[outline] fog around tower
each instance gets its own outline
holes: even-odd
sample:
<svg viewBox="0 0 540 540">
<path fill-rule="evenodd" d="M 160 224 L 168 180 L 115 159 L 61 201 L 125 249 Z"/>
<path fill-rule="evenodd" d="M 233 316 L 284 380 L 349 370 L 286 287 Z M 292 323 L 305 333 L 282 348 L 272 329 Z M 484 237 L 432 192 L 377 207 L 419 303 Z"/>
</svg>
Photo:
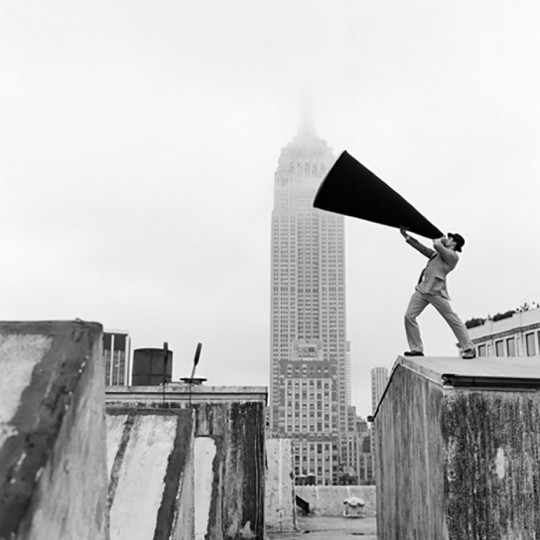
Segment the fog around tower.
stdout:
<svg viewBox="0 0 540 540">
<path fill-rule="evenodd" d="M 459 266 L 447 279 L 454 306 L 463 319 L 500 312 L 540 299 L 538 237 L 540 229 L 540 132 L 539 3 L 527 0 L 517 5 L 500 0 L 448 3 L 430 0 L 406 2 L 343 1 L 328 3 L 307 1 L 153 2 L 140 0 L 82 4 L 60 0 L 50 3 L 33 1 L 4 3 L 0 20 L 2 82 L 0 89 L 2 279 L 0 287 L 1 316 L 5 320 L 70 319 L 77 317 L 130 331 L 133 347 L 159 347 L 167 340 L 176 360 L 173 378 L 189 375 L 197 341 L 204 343 L 198 373 L 217 385 L 268 385 L 269 368 L 270 230 L 274 176 L 280 152 L 298 133 L 314 129 L 337 155 L 345 149 L 389 184 L 443 231 L 460 232 L 467 239 Z M 424 261 L 405 245 L 395 229 L 346 218 L 347 337 L 351 344 L 352 400 L 362 415 L 371 413 L 370 368 L 391 365 L 406 346 L 402 315 Z M 420 319 L 427 355 L 455 355 L 455 340 L 435 312 L 426 311 Z M 306 112 L 297 102 L 309 95 Z"/>
</svg>

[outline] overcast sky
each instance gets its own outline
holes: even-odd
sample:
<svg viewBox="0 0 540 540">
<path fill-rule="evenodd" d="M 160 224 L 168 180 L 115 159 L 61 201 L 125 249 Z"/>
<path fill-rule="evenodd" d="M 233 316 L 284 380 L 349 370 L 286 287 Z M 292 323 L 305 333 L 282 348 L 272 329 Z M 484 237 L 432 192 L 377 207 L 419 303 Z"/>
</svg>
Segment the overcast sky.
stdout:
<svg viewBox="0 0 540 540">
<path fill-rule="evenodd" d="M 72 319 L 76 317 L 129 331 L 135 347 L 160 347 L 167 340 L 175 358 L 174 378 L 189 375 L 197 341 L 204 343 L 198 373 L 214 385 L 268 385 L 269 366 L 270 230 L 274 176 L 280 151 L 297 132 L 300 95 L 311 95 L 316 130 L 338 156 L 345 149 L 388 183 L 441 230 L 461 233 L 466 240 L 460 264 L 448 280 L 454 307 L 464 320 L 508 310 L 540 298 L 538 233 L 540 229 L 540 4 L 537 0 L 281 1 L 23 1 L 1 3 L 0 160 L 1 318 L 5 320 Z M 407 347 L 402 317 L 425 259 L 404 243 L 397 230 L 346 217 L 348 334 L 351 344 L 353 402 L 364 416 L 370 413 L 370 368 L 391 365 Z M 419 319 L 428 355 L 456 355 L 454 336 L 431 307 Z"/>
</svg>

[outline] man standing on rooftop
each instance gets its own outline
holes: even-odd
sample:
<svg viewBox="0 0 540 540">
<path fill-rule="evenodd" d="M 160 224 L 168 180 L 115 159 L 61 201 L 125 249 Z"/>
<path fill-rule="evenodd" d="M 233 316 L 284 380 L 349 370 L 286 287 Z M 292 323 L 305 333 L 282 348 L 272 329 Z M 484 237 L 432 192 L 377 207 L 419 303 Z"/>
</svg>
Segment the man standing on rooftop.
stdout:
<svg viewBox="0 0 540 540">
<path fill-rule="evenodd" d="M 447 322 L 457 338 L 461 351 L 462 358 L 467 359 L 475 358 L 476 354 L 465 325 L 454 311 L 451 306 L 446 284 L 446 275 L 456 267 L 459 260 L 458 252 L 460 252 L 465 242 L 464 238 L 456 233 L 448 233 L 447 235 L 433 241 L 433 249 L 427 247 L 409 235 L 406 228 L 402 227 L 400 231 L 402 235 L 409 244 L 429 259 L 427 266 L 422 272 L 414 293 L 411 298 L 405 316 L 405 329 L 410 350 L 404 353 L 407 356 L 423 356 L 423 345 L 418 324 L 416 320 L 428 304 L 432 304 Z"/>
</svg>

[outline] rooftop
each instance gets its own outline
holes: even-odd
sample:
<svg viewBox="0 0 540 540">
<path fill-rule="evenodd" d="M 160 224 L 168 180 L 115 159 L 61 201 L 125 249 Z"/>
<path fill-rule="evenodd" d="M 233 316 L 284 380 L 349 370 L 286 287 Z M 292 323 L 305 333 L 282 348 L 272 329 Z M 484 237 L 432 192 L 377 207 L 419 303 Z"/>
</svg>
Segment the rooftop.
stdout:
<svg viewBox="0 0 540 540">
<path fill-rule="evenodd" d="M 108 405 L 116 401 L 125 403 L 130 402 L 136 403 L 141 402 L 167 401 L 202 402 L 231 401 L 241 402 L 250 401 L 258 401 L 266 403 L 268 391 L 267 387 L 257 386 L 218 386 L 192 385 L 176 382 L 158 386 L 107 386 L 106 391 L 106 398 Z"/>
<path fill-rule="evenodd" d="M 498 320 L 487 320 L 484 324 L 468 329 L 471 339 L 477 339 L 497 334 L 525 328 L 540 324 L 540 308 L 539 308 L 514 313 L 512 316 Z"/>
<path fill-rule="evenodd" d="M 540 390 L 540 355 L 525 357 L 479 357 L 472 360 L 465 360 L 458 357 L 407 357 L 399 356 L 394 365 L 385 391 L 382 396 L 373 417 L 375 417 L 386 392 L 391 383 L 395 373 L 399 369 L 406 369 L 446 389 L 459 388 L 465 388 L 478 390 L 521 391 L 535 391 Z"/>
<path fill-rule="evenodd" d="M 447 376 L 474 378 L 487 377 L 501 379 L 540 379 L 540 356 L 522 357 L 479 357 L 472 360 L 466 360 L 456 357 L 419 357 L 409 358 L 399 356 L 394 366 L 393 371 L 400 365 L 418 373 L 442 385 L 446 384 Z"/>
</svg>

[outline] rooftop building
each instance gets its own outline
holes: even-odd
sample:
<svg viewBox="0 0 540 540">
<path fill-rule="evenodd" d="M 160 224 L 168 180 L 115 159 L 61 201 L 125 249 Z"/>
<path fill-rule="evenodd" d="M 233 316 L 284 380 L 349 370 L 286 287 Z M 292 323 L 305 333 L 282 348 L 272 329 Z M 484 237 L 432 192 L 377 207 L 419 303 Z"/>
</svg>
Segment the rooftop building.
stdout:
<svg viewBox="0 0 540 540">
<path fill-rule="evenodd" d="M 123 330 L 104 330 L 103 335 L 103 353 L 105 365 L 106 386 L 124 386 L 129 384 L 131 373 L 131 340 L 127 331 Z"/>
<path fill-rule="evenodd" d="M 508 312 L 508 316 L 494 320 L 487 320 L 482 324 L 469 329 L 469 334 L 477 350 L 478 356 L 512 357 L 517 356 L 534 356 L 540 354 L 540 308 L 520 311 Z"/>
</svg>

